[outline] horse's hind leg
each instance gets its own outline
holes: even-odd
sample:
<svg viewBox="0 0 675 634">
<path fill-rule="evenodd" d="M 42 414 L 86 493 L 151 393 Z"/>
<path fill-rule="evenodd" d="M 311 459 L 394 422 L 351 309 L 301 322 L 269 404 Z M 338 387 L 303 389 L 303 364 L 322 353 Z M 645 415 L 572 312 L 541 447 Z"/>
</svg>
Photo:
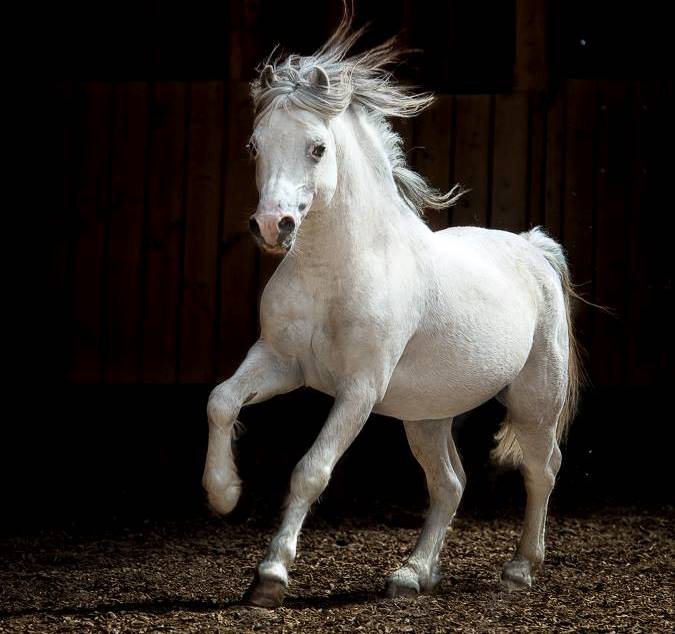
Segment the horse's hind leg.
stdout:
<svg viewBox="0 0 675 634">
<path fill-rule="evenodd" d="M 561 454 L 556 438 L 556 427 L 564 399 L 564 383 L 560 380 L 564 373 L 555 353 L 542 358 L 530 359 L 521 373 L 510 387 L 500 396 L 508 411 L 507 424 L 511 425 L 522 454 L 522 458 L 519 467 L 523 476 L 527 497 L 523 528 L 514 557 L 504 565 L 502 575 L 503 585 L 510 590 L 525 588 L 531 586 L 535 572 L 544 559 L 545 545 L 545 527 L 548 503 L 561 462 Z"/>
<path fill-rule="evenodd" d="M 444 420 L 405 422 L 405 429 L 413 453 L 425 472 L 430 499 L 430 506 L 424 526 L 413 551 L 405 564 L 387 578 L 387 593 L 389 597 L 404 596 L 414 596 L 423 591 L 430 591 L 440 580 L 438 561 L 446 532 L 459 504 L 465 483 L 465 476 L 451 434 L 452 419 Z"/>
</svg>

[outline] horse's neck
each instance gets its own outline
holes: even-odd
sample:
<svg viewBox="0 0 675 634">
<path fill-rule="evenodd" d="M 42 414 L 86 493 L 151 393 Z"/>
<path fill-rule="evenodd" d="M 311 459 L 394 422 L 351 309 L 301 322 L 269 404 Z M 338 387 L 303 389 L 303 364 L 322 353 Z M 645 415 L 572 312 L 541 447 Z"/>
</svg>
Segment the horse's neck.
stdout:
<svg viewBox="0 0 675 634">
<path fill-rule="evenodd" d="M 419 221 L 401 209 L 402 203 L 398 196 L 387 158 L 372 128 L 363 117 L 348 110 L 333 123 L 338 155 L 338 181 L 335 193 L 330 204 L 322 209 L 312 210 L 303 222 L 295 246 L 298 257 L 314 266 L 326 266 L 337 267 L 353 265 L 355 259 L 366 256 L 372 257 L 374 251 L 406 234 L 406 225 Z"/>
</svg>

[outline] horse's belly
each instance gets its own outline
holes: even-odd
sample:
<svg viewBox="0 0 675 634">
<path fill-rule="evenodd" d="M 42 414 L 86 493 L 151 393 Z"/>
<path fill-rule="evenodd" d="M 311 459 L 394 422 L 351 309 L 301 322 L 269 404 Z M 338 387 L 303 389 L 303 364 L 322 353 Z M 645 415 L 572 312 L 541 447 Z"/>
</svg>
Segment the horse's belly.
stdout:
<svg viewBox="0 0 675 634">
<path fill-rule="evenodd" d="M 407 348 L 392 376 L 383 400 L 375 408 L 374 412 L 406 420 L 440 419 L 455 416 L 473 409 L 496 395 L 519 374 L 526 362 L 531 346 L 531 331 L 524 329 L 511 337 L 507 343 L 496 337 L 485 340 L 480 347 L 461 339 L 453 341 L 443 338 L 433 338 L 416 342 Z"/>
<path fill-rule="evenodd" d="M 456 389 L 452 381 L 452 377 L 447 376 L 442 389 L 438 386 L 421 386 L 415 383 L 416 376 L 411 374 L 398 373 L 397 377 L 393 377 L 384 399 L 376 405 L 373 411 L 378 414 L 389 416 L 403 420 L 419 420 L 440 419 L 453 417 L 473 409 L 497 394 L 510 382 L 504 381 L 494 382 L 489 388 L 484 382 L 469 391 Z"/>
</svg>

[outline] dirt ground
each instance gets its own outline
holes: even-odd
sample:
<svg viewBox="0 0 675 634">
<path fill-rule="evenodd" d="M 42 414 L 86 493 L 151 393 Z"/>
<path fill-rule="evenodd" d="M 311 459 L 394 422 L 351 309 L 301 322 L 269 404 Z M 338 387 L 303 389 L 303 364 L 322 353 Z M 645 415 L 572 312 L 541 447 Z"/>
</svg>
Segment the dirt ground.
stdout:
<svg viewBox="0 0 675 634">
<path fill-rule="evenodd" d="M 613 631 L 658 632 L 673 631 L 673 508 L 650 513 L 614 510 L 570 517 L 550 517 L 547 560 L 532 591 L 511 594 L 500 591 L 499 573 L 516 540 L 519 523 L 515 517 L 492 520 L 458 517 L 448 536 L 442 562 L 444 578 L 435 594 L 415 599 L 383 599 L 382 591 L 386 574 L 398 566 L 413 544 L 421 518 L 403 521 L 351 521 L 332 526 L 322 519 L 311 519 L 300 540 L 300 554 L 293 571 L 291 587 L 284 606 L 276 611 L 247 607 L 239 603 L 271 533 L 271 525 L 252 519 L 236 526 L 214 518 L 109 529 L 105 532 L 54 531 L 3 539 L 0 549 L 0 632 L 302 632 L 412 632 Z"/>
</svg>

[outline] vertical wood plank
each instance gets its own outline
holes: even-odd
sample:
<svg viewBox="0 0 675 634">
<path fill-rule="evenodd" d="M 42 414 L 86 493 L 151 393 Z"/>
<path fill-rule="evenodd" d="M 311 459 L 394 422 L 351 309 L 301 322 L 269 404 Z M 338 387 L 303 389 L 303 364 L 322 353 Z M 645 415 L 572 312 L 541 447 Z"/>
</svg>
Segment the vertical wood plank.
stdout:
<svg viewBox="0 0 675 634">
<path fill-rule="evenodd" d="M 154 88 L 152 126 L 150 144 L 151 149 L 148 185 L 146 220 L 145 283 L 142 374 L 144 382 L 174 382 L 177 377 L 176 371 L 177 313 L 179 305 L 179 285 L 182 272 L 181 257 L 184 218 L 183 205 L 183 177 L 187 132 L 185 123 L 187 107 L 187 86 L 181 82 L 157 82 Z"/>
<path fill-rule="evenodd" d="M 415 163 L 417 171 L 431 184 L 437 189 L 444 193 L 452 186 L 450 182 L 452 138 L 453 106 L 453 97 L 448 95 L 438 96 L 432 106 L 422 113 L 415 122 L 414 131 Z M 427 223 L 435 231 L 449 227 L 449 210 L 427 210 L 426 215 Z"/>
<path fill-rule="evenodd" d="M 543 217 L 542 221 L 547 231 L 555 238 L 560 241 L 562 237 L 562 206 L 565 181 L 566 139 L 567 93 L 567 82 L 562 82 L 548 105 L 547 112 L 545 172 L 545 191 Z"/>
<path fill-rule="evenodd" d="M 514 89 L 521 91 L 542 91 L 547 88 L 548 78 L 548 59 L 549 55 L 548 44 L 548 3 L 537 0 L 516 0 L 516 43 L 514 77 Z"/>
<path fill-rule="evenodd" d="M 74 308 L 73 365 L 70 376 L 73 382 L 99 382 L 102 377 L 102 357 L 103 335 L 101 331 L 102 319 L 102 289 L 106 232 L 110 200 L 110 160 L 111 118 L 113 103 L 113 92 L 111 83 L 94 82 L 83 85 L 83 139 L 84 145 L 79 170 L 76 206 L 78 218 L 78 227 L 74 256 Z"/>
<path fill-rule="evenodd" d="M 546 145 L 547 105 L 544 95 L 540 93 L 530 93 L 528 97 L 529 120 L 528 127 L 528 168 L 527 179 L 528 183 L 526 221 L 526 230 L 544 223 L 545 189 L 545 175 Z"/>
<path fill-rule="evenodd" d="M 672 114 L 675 109 L 673 97 L 673 82 L 665 78 L 646 82 L 646 114 L 643 140 L 646 157 L 645 169 L 647 178 L 646 196 L 642 206 L 642 218 L 641 239 L 649 246 L 646 252 L 647 272 L 647 303 L 641 307 L 645 314 L 643 341 L 647 358 L 649 384 L 656 386 L 661 390 L 667 389 L 672 385 L 675 374 L 672 363 L 673 345 L 672 327 L 674 298 L 673 293 L 672 236 L 672 204 L 667 203 L 672 197 L 672 141 L 675 136 L 675 127 Z"/>
<path fill-rule="evenodd" d="M 227 377 L 235 370 L 258 335 L 259 330 L 257 311 L 258 285 L 257 248 L 248 232 L 248 218 L 255 210 L 257 200 L 254 167 L 245 149 L 245 145 L 251 133 L 252 117 L 247 82 L 231 82 L 228 86 L 227 106 L 226 159 L 224 163 L 224 188 L 223 230 L 220 257 L 220 278 L 218 348 L 218 361 L 216 371 L 219 377 Z"/>
<path fill-rule="evenodd" d="M 527 199 L 528 121 L 528 104 L 527 95 L 520 93 L 496 95 L 495 111 L 491 226 L 496 229 L 501 229 L 518 232 L 524 230 L 525 226 Z"/>
<path fill-rule="evenodd" d="M 271 50 L 265 51 L 260 48 L 265 39 L 263 25 L 261 18 L 263 0 L 242 0 L 238 2 L 230 2 L 229 10 L 230 22 L 233 27 L 229 33 L 230 38 L 229 53 L 229 79 L 236 81 L 246 80 L 253 77 L 255 68 Z"/>
<path fill-rule="evenodd" d="M 625 253 L 624 247 L 628 180 L 630 156 L 630 136 L 627 82 L 620 80 L 600 81 L 599 88 L 599 115 L 598 146 L 599 166 L 596 173 L 597 183 L 597 196 L 595 264 L 595 302 L 608 307 L 616 314 L 615 318 L 598 310 L 593 310 L 593 347 L 591 354 L 595 360 L 595 381 L 598 386 L 609 385 L 620 385 L 623 376 L 625 307 L 624 302 Z"/>
<path fill-rule="evenodd" d="M 580 287 L 580 294 L 593 300 L 593 266 L 596 156 L 595 135 L 597 116 L 597 82 L 592 80 L 569 80 L 568 91 L 566 141 L 563 231 L 563 241 L 569 257 L 572 278 Z M 578 303 L 576 310 L 576 323 L 582 343 L 588 351 L 591 347 L 591 308 L 586 303 Z M 589 370 L 594 381 L 596 366 L 602 360 L 591 358 Z"/>
<path fill-rule="evenodd" d="M 630 149 L 629 206 L 627 222 L 627 270 L 625 279 L 627 332 L 631 333 L 626 342 L 626 364 L 625 383 L 632 385 L 647 385 L 650 379 L 649 356 L 649 332 L 648 313 L 645 309 L 649 303 L 649 252 L 652 246 L 648 240 L 649 223 L 645 222 L 649 182 L 647 149 L 649 129 L 649 89 L 645 83 L 635 82 L 631 94 Z"/>
<path fill-rule="evenodd" d="M 216 314 L 216 280 L 218 263 L 219 223 L 221 199 L 221 181 L 223 145 L 224 99 L 222 82 L 209 81 L 192 83 L 189 136 L 190 140 L 188 162 L 184 265 L 179 380 L 183 382 L 212 382 L 216 351 L 214 338 Z"/>
<path fill-rule="evenodd" d="M 76 161 L 78 157 L 78 141 L 81 137 L 82 118 L 78 106 L 81 106 L 81 88 L 72 82 L 58 82 L 55 95 L 57 106 L 54 110 L 54 155 L 50 157 L 55 168 L 55 185 L 58 189 L 57 207 L 48 216 L 47 236 L 49 241 L 52 275 L 51 296 L 40 298 L 51 306 L 50 328 L 46 329 L 44 336 L 37 339 L 37 344 L 43 354 L 47 355 L 47 372 L 58 382 L 67 379 L 74 347 L 71 340 L 72 306 L 72 234 L 76 228 Z"/>
<path fill-rule="evenodd" d="M 672 326 L 672 295 L 671 234 L 665 229 L 672 213 L 664 202 L 669 199 L 669 192 L 673 130 L 672 115 L 672 82 L 645 80 L 632 84 L 630 91 L 630 162 L 628 170 L 628 209 L 626 223 L 626 266 L 623 280 L 626 324 L 624 384 L 641 386 L 656 385 L 668 386 L 672 381 L 672 342 L 667 338 Z"/>
<path fill-rule="evenodd" d="M 109 235 L 109 257 L 106 306 L 107 346 L 105 380 L 111 382 L 136 382 L 139 378 L 139 363 L 141 300 L 141 265 L 144 222 L 145 174 L 148 116 L 148 84 L 144 82 L 117 83 L 115 90 L 114 134 L 112 153 L 112 205 Z"/>
<path fill-rule="evenodd" d="M 488 171 L 490 118 L 490 95 L 463 95 L 456 98 L 456 138 L 454 164 L 455 168 L 455 179 L 463 188 L 472 190 L 462 197 L 451 213 L 453 226 L 463 226 L 468 225 L 487 226 L 489 198 L 488 200 L 489 175 Z"/>
</svg>

